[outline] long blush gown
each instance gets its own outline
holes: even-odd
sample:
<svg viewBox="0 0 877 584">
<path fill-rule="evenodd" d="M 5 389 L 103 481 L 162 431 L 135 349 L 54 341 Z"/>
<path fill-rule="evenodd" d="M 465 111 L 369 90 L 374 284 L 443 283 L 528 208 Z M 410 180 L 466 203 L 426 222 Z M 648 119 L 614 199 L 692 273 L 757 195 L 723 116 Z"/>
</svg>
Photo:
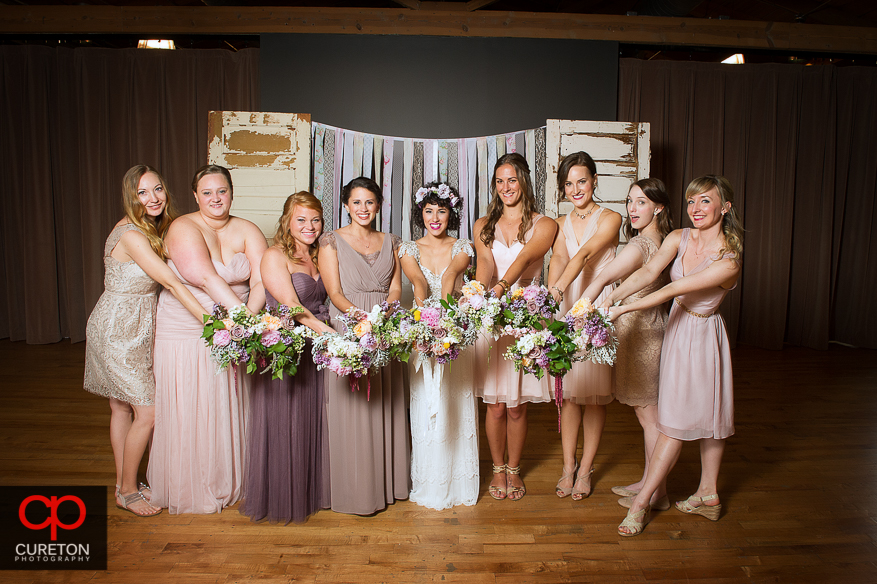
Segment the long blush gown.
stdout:
<svg viewBox="0 0 877 584">
<path fill-rule="evenodd" d="M 658 408 L 658 429 L 667 436 L 682 440 L 695 440 L 705 438 L 724 439 L 734 434 L 733 380 L 729 342 L 724 321 L 717 310 L 729 290 L 717 287 L 713 289 L 686 294 L 674 298 L 665 335 L 661 357 Z M 685 228 L 676 258 L 671 268 L 670 277 L 673 281 L 704 270 L 715 260 L 708 257 L 687 274 L 683 273 L 682 258 L 689 242 L 690 229 Z"/>
<path fill-rule="evenodd" d="M 250 392 L 249 419 L 243 502 L 240 511 L 255 521 L 266 520 L 273 523 L 303 522 L 317 510 L 329 507 L 329 466 L 325 408 L 324 371 L 318 371 L 312 357 L 310 339 L 303 349 L 296 375 L 272 380 L 270 373 L 255 375 Z M 314 280 L 308 273 L 296 272 L 291 277 L 299 301 L 320 320 L 327 321 L 329 316 L 325 302 L 327 295 L 321 278 Z M 277 300 L 266 291 L 267 307 L 277 307 Z"/>
<path fill-rule="evenodd" d="M 477 366 L 475 374 L 476 395 L 488 404 L 504 403 L 509 407 L 515 407 L 523 403 L 533 403 L 548 402 L 551 398 L 551 387 L 550 376 L 544 375 L 541 380 L 522 371 L 516 373 L 513 362 L 506 359 L 502 356 L 515 339 L 510 336 L 503 336 L 496 340 L 491 338 L 485 339 L 482 334 L 476 343 L 475 352 Z M 488 287 L 495 286 L 497 282 L 513 263 L 524 247 L 524 243 L 529 242 L 533 235 L 536 223 L 541 220 L 551 220 L 542 215 L 534 213 L 532 226 L 525 235 L 524 242 L 515 241 L 508 245 L 505 241 L 500 229 L 496 229 L 492 250 L 496 267 Z M 511 284 L 513 289 L 539 283 L 543 266 L 541 261 L 535 261 L 528 267 L 517 281 Z"/>
<path fill-rule="evenodd" d="M 358 391 L 351 391 L 350 379 L 326 370 L 325 374 L 331 478 L 331 508 L 336 512 L 367 515 L 383 509 L 398 499 L 407 499 L 410 489 L 410 436 L 408 422 L 408 393 L 407 364 L 392 362 L 370 378 L 370 400 L 365 377 L 360 379 Z M 331 246 L 337 251 L 341 287 L 346 298 L 357 307 L 368 310 L 386 300 L 395 266 L 395 254 L 401 241 L 396 235 L 386 234 L 380 251 L 366 255 L 359 254 L 343 238 L 330 231 L 321 236 L 320 247 Z M 331 304 L 332 327 L 342 330 L 337 307 Z"/>
<path fill-rule="evenodd" d="M 151 505 L 168 508 L 170 513 L 215 513 L 241 499 L 246 428 L 246 415 L 250 376 L 239 369 L 236 376 L 233 366 L 220 372 L 201 336 L 204 326 L 166 289 L 160 295 L 157 314 L 154 369 L 156 380 L 155 429 L 147 476 L 152 492 Z M 246 302 L 249 292 L 250 266 L 245 254 L 239 252 L 226 265 L 214 259 L 214 266 L 218 274 L 225 279 L 242 302 Z M 170 260 L 167 264 L 190 290 L 207 313 L 211 312 L 214 303 L 202 289 L 192 286 L 181 276 Z"/>
</svg>

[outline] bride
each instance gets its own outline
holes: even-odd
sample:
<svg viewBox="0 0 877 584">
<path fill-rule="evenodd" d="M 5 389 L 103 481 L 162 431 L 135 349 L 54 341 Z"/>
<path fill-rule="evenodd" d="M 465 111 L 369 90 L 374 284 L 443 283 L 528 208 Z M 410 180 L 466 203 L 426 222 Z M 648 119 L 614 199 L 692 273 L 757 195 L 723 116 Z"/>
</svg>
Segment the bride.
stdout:
<svg viewBox="0 0 877 584">
<path fill-rule="evenodd" d="M 477 419 L 477 408 L 473 391 L 473 368 L 471 351 L 465 350 L 459 358 L 446 366 L 418 354 L 411 361 L 411 380 L 410 418 L 412 438 L 412 459 L 411 464 L 412 486 L 410 501 L 440 511 L 460 504 L 475 505 L 479 489 Z M 445 184 L 433 182 L 415 192 L 413 224 L 426 233 L 416 241 L 405 242 L 400 246 L 399 255 L 403 271 L 413 285 L 415 301 L 420 307 L 426 304 L 438 305 L 439 300 L 460 289 L 463 274 L 475 254 L 470 241 L 449 236 L 448 229 L 459 229 L 462 201 L 455 189 Z"/>
</svg>

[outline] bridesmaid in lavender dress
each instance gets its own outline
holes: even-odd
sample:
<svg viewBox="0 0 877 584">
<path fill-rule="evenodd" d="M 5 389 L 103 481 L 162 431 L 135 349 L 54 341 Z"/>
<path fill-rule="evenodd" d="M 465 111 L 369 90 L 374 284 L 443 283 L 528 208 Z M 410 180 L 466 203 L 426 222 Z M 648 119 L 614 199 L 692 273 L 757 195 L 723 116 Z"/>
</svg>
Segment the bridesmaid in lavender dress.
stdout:
<svg viewBox="0 0 877 584">
<path fill-rule="evenodd" d="M 496 160 L 491 185 L 491 198 L 486 217 L 479 218 L 474 225 L 477 264 L 476 277 L 498 295 L 515 288 L 539 282 L 544 257 L 554 240 L 557 230 L 556 223 L 537 213 L 527 160 L 518 153 L 509 153 Z M 514 371 L 514 364 L 501 356 L 514 339 L 508 335 L 495 341 L 480 338 L 476 345 L 476 362 L 486 364 L 476 370 L 476 393 L 487 405 L 485 427 L 493 464 L 493 475 L 488 492 L 495 499 L 519 500 L 527 493 L 520 475 L 520 462 L 527 434 L 527 404 L 550 401 L 549 379 L 546 375 L 540 380 L 531 375 Z"/>
<path fill-rule="evenodd" d="M 594 199 L 594 190 L 597 185 L 596 165 L 591 157 L 583 151 L 566 155 L 559 165 L 557 179 L 558 193 L 574 206 L 571 213 L 557 219 L 560 231 L 554 245 L 548 273 L 548 285 L 551 292 L 560 303 L 559 315 L 567 313 L 585 289 L 615 257 L 615 249 L 618 244 L 621 219 L 620 214 L 599 206 Z M 556 495 L 562 498 L 571 494 L 574 501 L 582 500 L 590 495 L 593 464 L 605 424 L 607 404 L 613 400 L 611 366 L 586 362 L 573 364 L 572 369 L 563 379 L 563 401 L 561 409 L 561 437 L 564 461 L 562 475 L 556 487 Z M 580 427 L 583 435 L 582 458 L 577 472 L 576 456 Z M 610 283 L 600 289 L 599 297 L 591 300 L 600 303 L 615 286 Z"/>
<path fill-rule="evenodd" d="M 311 342 L 307 341 L 302 353 L 296 375 L 272 380 L 268 374 L 256 375 L 250 393 L 250 413 L 242 513 L 257 521 L 266 520 L 273 523 L 303 522 L 317 510 L 329 507 L 329 469 L 323 379 L 323 372 L 317 370 L 311 355 Z M 305 309 L 294 319 L 319 333 L 334 331 L 326 322 L 329 318 L 325 288 L 317 267 L 317 241 L 323 230 L 323 210 L 319 199 L 304 191 L 287 197 L 272 246 L 263 255 L 261 270 L 269 309 L 281 304 Z"/>
<path fill-rule="evenodd" d="M 153 505 L 167 507 L 170 513 L 214 513 L 236 502 L 241 498 L 249 376 L 230 367 L 220 373 L 201 336 L 204 324 L 189 314 L 171 294 L 161 293 L 157 310 L 154 367 L 156 382 L 156 421 L 148 471 Z M 174 221 L 166 239 L 170 258 L 169 265 L 208 313 L 216 302 L 229 308 L 246 302 L 249 310 L 255 312 L 263 307 L 265 298 L 259 268 L 267 244 L 259 228 L 249 221 L 229 215 L 233 196 L 231 175 L 225 167 L 209 165 L 197 170 L 191 186 L 199 209 Z"/>
<path fill-rule="evenodd" d="M 331 485 L 331 508 L 336 512 L 366 515 L 382 510 L 397 499 L 407 499 L 410 489 L 410 434 L 408 424 L 408 392 L 407 365 L 393 361 L 370 378 L 370 399 L 365 379 L 359 379 L 360 389 L 352 393 L 349 378 L 325 372 Z M 382 201 L 382 190 L 371 178 L 359 177 L 347 184 L 342 191 L 341 201 L 351 218 L 351 223 L 337 230 L 324 233 L 320 239 L 319 268 L 332 304 L 330 311 L 334 327 L 340 330 L 339 314 L 354 306 L 368 311 L 381 302 L 399 300 L 401 295 L 401 269 L 397 253 L 402 240 L 397 236 L 376 231 L 372 225 Z"/>
<path fill-rule="evenodd" d="M 684 441 L 699 440 L 702 469 L 699 487 L 687 500 L 676 502 L 676 508 L 681 512 L 701 515 L 714 521 L 719 518 L 721 507 L 717 492 L 717 480 L 726 438 L 734 434 L 733 411 L 733 382 L 729 344 L 723 319 L 717 311 L 727 292 L 735 287 L 741 269 L 743 229 L 733 202 L 733 190 L 725 177 L 708 175 L 691 181 L 686 191 L 687 212 L 695 228 L 674 231 L 667 237 L 652 261 L 629 277 L 605 302 L 607 306 L 630 295 L 652 282 L 672 260 L 671 283 L 640 300 L 611 308 L 611 319 L 629 312 L 653 307 L 672 299 L 673 303 L 661 353 L 658 412 L 658 438 L 643 488 L 631 502 L 628 514 L 618 528 L 621 536 L 639 535 L 649 519 L 650 501 L 677 461 Z"/>
</svg>

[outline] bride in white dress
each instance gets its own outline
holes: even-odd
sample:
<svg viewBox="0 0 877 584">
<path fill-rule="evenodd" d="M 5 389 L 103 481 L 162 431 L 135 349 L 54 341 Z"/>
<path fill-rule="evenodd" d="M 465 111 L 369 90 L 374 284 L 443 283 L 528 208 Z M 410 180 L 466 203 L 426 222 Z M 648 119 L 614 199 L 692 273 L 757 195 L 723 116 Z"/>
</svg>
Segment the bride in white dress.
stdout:
<svg viewBox="0 0 877 584">
<path fill-rule="evenodd" d="M 479 491 L 477 407 L 473 391 L 473 351 L 466 349 L 456 360 L 444 366 L 415 352 L 410 361 L 410 418 L 412 438 L 412 458 L 411 465 L 412 487 L 409 499 L 422 506 L 440 510 L 459 505 L 475 505 Z M 439 300 L 460 289 L 463 274 L 475 253 L 470 241 L 449 236 L 447 230 L 459 229 L 462 201 L 454 189 L 445 184 L 431 183 L 415 193 L 414 225 L 424 231 L 424 236 L 416 241 L 405 242 L 400 246 L 399 255 L 403 270 L 413 286 L 416 304 L 437 304 Z"/>
</svg>

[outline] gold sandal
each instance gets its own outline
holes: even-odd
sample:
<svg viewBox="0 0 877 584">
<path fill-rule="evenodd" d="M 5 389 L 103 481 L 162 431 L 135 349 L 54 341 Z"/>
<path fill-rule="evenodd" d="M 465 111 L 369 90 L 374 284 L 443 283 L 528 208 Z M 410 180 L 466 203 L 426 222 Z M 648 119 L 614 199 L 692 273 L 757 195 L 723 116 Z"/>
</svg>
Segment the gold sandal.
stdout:
<svg viewBox="0 0 877 584">
<path fill-rule="evenodd" d="M 576 472 L 578 467 L 577 463 L 574 463 L 574 467 L 569 473 L 565 472 L 565 467 L 564 467 L 562 476 L 558 482 L 556 488 L 556 493 L 559 498 L 564 498 L 570 495 L 573 487 L 568 488 L 564 488 L 560 486 L 561 482 L 567 479 L 572 479 Z"/>
<path fill-rule="evenodd" d="M 513 487 L 507 487 L 507 496 L 509 500 L 516 501 L 521 499 L 526 493 L 526 489 L 524 486 L 520 487 Z M 506 470 L 507 474 L 514 475 L 520 475 L 521 469 L 520 465 L 516 467 L 511 467 L 506 464 Z M 520 492 L 520 496 L 514 497 L 514 495 L 519 494 Z"/>
<path fill-rule="evenodd" d="M 629 511 L 625 518 L 619 526 L 618 531 L 619 535 L 623 537 L 632 537 L 640 534 L 649 520 L 649 515 L 650 509 L 648 506 L 643 509 L 635 513 Z M 623 531 L 622 528 L 627 528 L 628 531 Z"/>
<path fill-rule="evenodd" d="M 125 510 L 139 517 L 150 517 L 155 516 L 161 513 L 162 509 L 152 507 L 147 499 L 138 491 L 136 491 L 128 495 L 120 495 L 123 502 L 120 505 L 117 498 L 116 506 L 121 509 Z M 154 512 L 144 513 L 140 513 L 130 508 L 130 505 L 141 501 L 146 503 L 147 507 L 153 508 Z"/>
<path fill-rule="evenodd" d="M 676 508 L 683 513 L 700 515 L 712 521 L 718 521 L 722 507 L 721 503 L 711 506 L 706 505 L 705 502 L 713 500 L 718 498 L 718 494 L 713 494 L 702 497 L 692 495 L 686 501 L 679 501 L 675 503 Z M 694 506 L 690 503 L 697 502 L 701 505 Z"/>
<path fill-rule="evenodd" d="M 507 498 L 507 487 L 505 488 L 500 487 L 491 485 L 488 489 L 489 494 L 496 500 L 501 500 Z M 493 465 L 493 474 L 507 474 L 507 465 L 503 464 L 504 465 Z"/>
<path fill-rule="evenodd" d="M 572 489 L 572 499 L 575 501 L 580 501 L 590 496 L 592 489 L 590 488 L 586 491 L 577 489 L 576 487 L 581 480 L 588 479 L 594 472 L 596 467 L 592 467 L 586 474 L 582 475 L 581 474 L 577 475 Z"/>
</svg>

